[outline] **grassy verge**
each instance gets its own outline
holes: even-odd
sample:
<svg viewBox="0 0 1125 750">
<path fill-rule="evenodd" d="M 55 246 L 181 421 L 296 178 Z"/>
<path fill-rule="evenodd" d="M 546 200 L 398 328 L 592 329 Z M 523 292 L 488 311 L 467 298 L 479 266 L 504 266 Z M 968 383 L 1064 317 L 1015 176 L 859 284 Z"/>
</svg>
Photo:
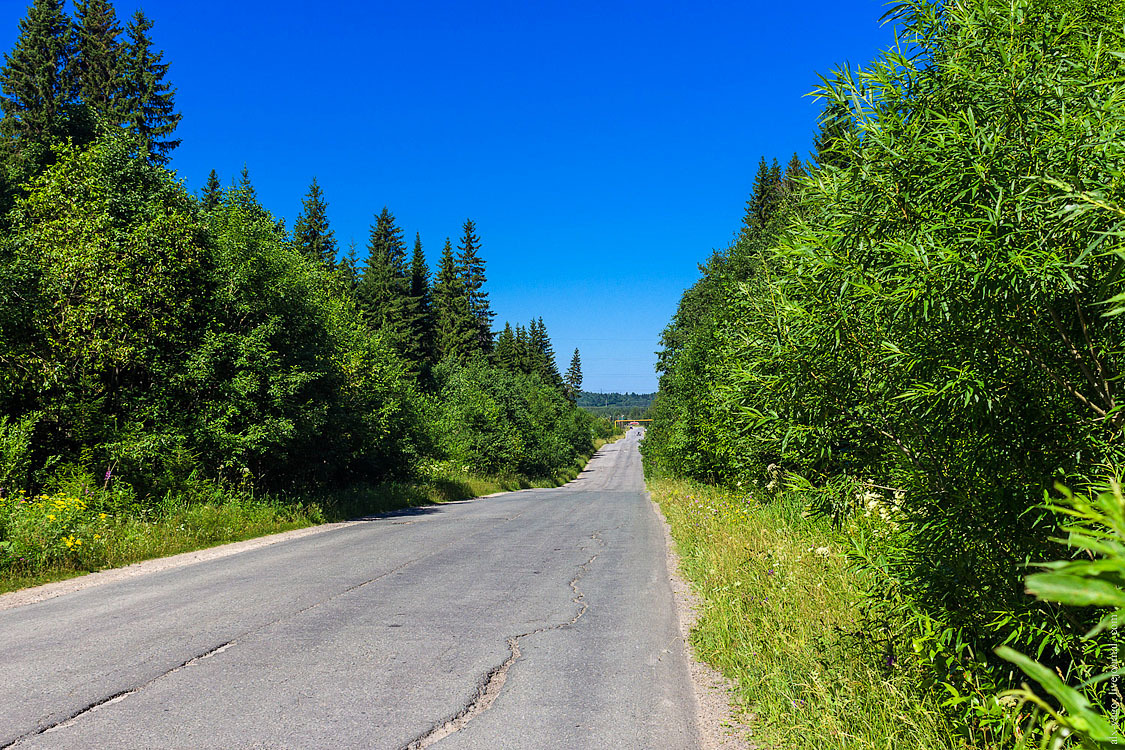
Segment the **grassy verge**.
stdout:
<svg viewBox="0 0 1125 750">
<path fill-rule="evenodd" d="M 296 498 L 256 497 L 250 493 L 199 482 L 179 497 L 155 504 L 123 503 L 108 492 L 73 486 L 33 498 L 18 495 L 0 498 L 0 594 L 99 570 L 334 521 L 339 521 L 394 510 L 528 488 L 560 486 L 576 477 L 585 464 L 585 459 L 549 477 L 481 477 L 460 472 L 443 463 L 426 466 L 418 481 L 362 485 Z"/>
<path fill-rule="evenodd" d="M 825 520 L 805 517 L 800 495 L 781 495 L 764 504 L 753 501 L 748 495 L 682 481 L 661 479 L 650 481 L 649 489 L 669 522 L 680 553 L 683 572 L 703 598 L 703 613 L 691 637 L 698 656 L 738 683 L 737 700 L 754 732 L 753 741 L 768 748 L 827 748 L 877 750 L 960 747 L 935 704 L 917 688 L 918 676 L 888 657 L 872 653 L 855 634 L 862 626 L 858 589 L 843 553 L 845 537 Z"/>
</svg>

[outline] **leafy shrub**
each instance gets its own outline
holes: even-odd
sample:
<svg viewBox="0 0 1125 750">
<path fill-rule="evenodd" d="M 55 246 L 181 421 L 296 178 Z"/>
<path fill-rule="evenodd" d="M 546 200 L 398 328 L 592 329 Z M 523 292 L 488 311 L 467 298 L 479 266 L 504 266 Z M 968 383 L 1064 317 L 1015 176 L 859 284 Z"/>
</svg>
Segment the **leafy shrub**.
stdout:
<svg viewBox="0 0 1125 750">
<path fill-rule="evenodd" d="M 435 375 L 440 385 L 439 443 L 454 463 L 468 471 L 490 475 L 522 474 L 529 476 L 546 476 L 572 464 L 592 448 L 591 417 L 574 408 L 558 388 L 547 384 L 537 376 L 513 372 L 490 366 L 482 359 L 460 367 L 446 364 L 438 368 Z"/>
<path fill-rule="evenodd" d="M 80 569 L 97 566 L 103 554 L 110 521 L 107 513 L 94 511 L 86 499 L 62 492 L 29 497 L 20 491 L 0 498 L 0 572 L 9 569 L 30 570 L 55 565 Z"/>
<path fill-rule="evenodd" d="M 26 485 L 29 480 L 32 462 L 32 434 L 38 418 L 38 414 L 31 414 L 14 421 L 5 416 L 0 416 L 0 495 Z"/>
<path fill-rule="evenodd" d="M 1004 720 L 991 696 L 1016 676 L 992 651 L 999 642 L 1032 653 L 1050 668 L 1078 680 L 1093 678 L 1098 643 L 1082 639 L 1089 614 L 1059 610 L 1028 598 L 1022 588 L 1026 564 L 1050 559 L 1053 518 L 1038 501 L 1057 480 L 1082 488 L 1125 459 L 1119 387 L 1125 320 L 1105 303 L 1120 287 L 1125 106 L 1120 4 L 1095 0 L 969 0 L 950 4 L 916 0 L 895 6 L 900 44 L 863 70 L 836 70 L 816 91 L 826 105 L 817 164 L 803 179 L 759 179 L 743 231 L 733 247 L 708 261 L 703 278 L 684 298 L 664 338 L 661 387 L 645 452 L 650 468 L 721 482 L 763 482 L 770 463 L 806 480 L 820 507 L 838 516 L 852 511 L 841 486 L 882 484 L 902 491 L 894 528 L 855 538 L 856 571 L 868 582 L 870 631 L 889 635 L 897 651 L 926 664 L 933 685 L 979 740 L 990 743 Z"/>
<path fill-rule="evenodd" d="M 1096 607 L 1101 618 L 1085 637 L 1106 633 L 1110 640 L 1102 642 L 1097 661 L 1101 671 L 1075 687 L 1066 683 L 1054 670 L 1013 649 L 1001 646 L 996 653 L 1015 664 L 1050 696 L 1048 700 L 1026 686 L 1005 696 L 1029 703 L 1036 709 L 1031 721 L 1016 734 L 1019 748 L 1028 747 L 1037 736 L 1041 747 L 1057 748 L 1076 744 L 1091 750 L 1125 745 L 1122 720 L 1123 699 L 1118 685 L 1122 671 L 1119 667 L 1120 624 L 1125 616 L 1125 496 L 1116 480 L 1089 498 L 1060 487 L 1063 496 L 1046 507 L 1070 520 L 1065 525 L 1066 537 L 1058 540 L 1080 556 L 1041 565 L 1049 571 L 1029 575 L 1026 589 L 1041 601 L 1058 603 L 1065 606 Z"/>
</svg>

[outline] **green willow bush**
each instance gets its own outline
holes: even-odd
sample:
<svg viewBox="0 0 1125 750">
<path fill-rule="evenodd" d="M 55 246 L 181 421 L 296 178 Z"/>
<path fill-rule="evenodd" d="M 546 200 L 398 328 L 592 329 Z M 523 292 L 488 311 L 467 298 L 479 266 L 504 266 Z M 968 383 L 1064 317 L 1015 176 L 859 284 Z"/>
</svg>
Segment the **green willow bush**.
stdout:
<svg viewBox="0 0 1125 750">
<path fill-rule="evenodd" d="M 841 518 L 863 510 L 867 492 L 896 497 L 886 533 L 857 540 L 856 571 L 868 581 L 871 630 L 890 641 L 895 658 L 919 658 L 975 740 L 991 741 L 1004 721 L 992 694 L 1018 677 L 1011 665 L 992 656 L 999 643 L 1025 651 L 1078 683 L 1098 673 L 1105 635 L 1086 640 L 1087 616 L 1031 599 L 1022 591 L 1026 565 L 1050 559 L 1055 518 L 1039 504 L 1056 482 L 1084 488 L 1121 465 L 1124 412 L 1118 402 L 1124 320 L 1105 304 L 1121 287 L 1120 206 L 1125 43 L 1120 4 L 1096 1 L 964 0 L 946 3 L 910 2 L 893 9 L 900 44 L 863 70 L 843 69 L 825 78 L 816 92 L 826 105 L 817 164 L 793 192 L 783 179 L 756 186 L 751 205 L 776 196 L 764 222 L 749 206 L 746 227 L 733 246 L 707 265 L 665 335 L 664 372 L 646 450 L 650 468 L 728 482 L 764 481 L 769 466 L 809 488 L 820 508 Z M 869 488 L 842 495 L 843 485 Z"/>
<path fill-rule="evenodd" d="M 1062 497 L 1046 507 L 1069 519 L 1065 526 L 1066 537 L 1055 540 L 1080 553 L 1079 557 L 1042 564 L 1048 571 L 1034 574 L 1027 578 L 1027 591 L 1041 600 L 1073 607 L 1097 607 L 1101 618 L 1086 637 L 1105 631 L 1111 639 L 1100 656 L 1107 669 L 1079 686 L 1070 686 L 1053 671 L 1026 655 L 1004 646 L 996 650 L 999 656 L 1017 665 L 1049 695 L 1050 701 L 1026 685 L 1008 695 L 1036 708 L 1031 720 L 1015 733 L 1019 748 L 1038 746 L 1042 749 L 1064 746 L 1073 735 L 1072 745 L 1098 750 L 1125 745 L 1122 712 L 1125 706 L 1119 684 L 1124 671 L 1120 667 L 1120 628 L 1125 622 L 1125 497 L 1118 482 L 1112 481 L 1088 497 L 1060 488 Z"/>
</svg>

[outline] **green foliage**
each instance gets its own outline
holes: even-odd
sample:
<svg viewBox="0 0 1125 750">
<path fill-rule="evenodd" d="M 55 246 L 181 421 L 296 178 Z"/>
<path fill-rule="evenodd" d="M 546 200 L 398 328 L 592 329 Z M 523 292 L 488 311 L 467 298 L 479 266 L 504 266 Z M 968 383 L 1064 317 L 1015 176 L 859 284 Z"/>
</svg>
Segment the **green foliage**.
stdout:
<svg viewBox="0 0 1125 750">
<path fill-rule="evenodd" d="M 582 376 L 580 353 L 577 347 L 573 355 L 564 380 L 564 389 L 568 398 L 573 401 L 577 401 L 578 396 L 581 392 Z"/>
<path fill-rule="evenodd" d="M 75 4 L 74 42 L 74 54 L 68 73 L 76 86 L 78 97 L 100 117 L 115 125 L 125 120 L 124 108 L 126 92 L 124 71 L 125 59 L 118 38 L 121 32 L 113 6 L 106 0 L 81 0 Z"/>
<path fill-rule="evenodd" d="M 327 216 L 327 205 L 324 200 L 323 193 L 314 177 L 307 194 L 303 201 L 303 208 L 294 225 L 293 241 L 298 250 L 310 259 L 321 263 L 330 268 L 334 268 L 336 260 L 336 245 L 334 233 L 330 228 Z M 212 190 L 210 181 L 207 190 Z M 216 188 L 218 181 L 215 177 Z"/>
<path fill-rule="evenodd" d="M 234 192 L 224 206 L 207 217 L 215 248 L 212 311 L 214 322 L 188 360 L 186 378 L 192 398 L 192 434 L 206 462 L 233 477 L 242 471 L 267 482 L 331 478 L 343 471 L 367 470 L 381 477 L 406 471 L 415 448 L 412 437 L 419 434 L 412 411 L 416 396 L 406 380 L 405 367 L 379 339 L 367 336 L 349 299 L 335 294 L 328 269 L 288 246 L 279 236 L 272 218 L 247 205 L 247 197 Z"/>
<path fill-rule="evenodd" d="M 573 407 L 557 388 L 544 382 L 537 376 L 500 370 L 479 359 L 462 366 L 445 363 L 435 373 L 440 386 L 439 396 L 441 413 L 438 423 L 440 443 L 454 464 L 470 472 L 491 475 L 523 474 L 529 476 L 545 476 L 572 464 L 592 449 L 591 417 Z"/>
<path fill-rule="evenodd" d="M 6 55 L 4 67 L 0 71 L 0 86 L 4 87 L 0 102 L 4 117 L 0 124 L 0 130 L 17 152 L 62 134 L 72 96 L 72 84 L 67 67 L 72 54 L 71 21 L 65 14 L 63 0 L 35 0 L 20 24 L 20 35 L 13 50 Z"/>
<path fill-rule="evenodd" d="M 437 353 L 440 360 L 464 363 L 470 360 L 479 350 L 477 346 L 479 331 L 471 314 L 464 278 L 458 269 L 450 240 L 446 238 L 439 263 L 437 276 L 434 286 L 435 334 Z"/>
<path fill-rule="evenodd" d="M 163 52 L 152 50 L 151 30 L 154 24 L 138 9 L 127 27 L 126 58 L 124 68 L 125 94 L 124 106 L 126 128 L 141 141 L 153 164 L 168 164 L 170 152 L 180 144 L 180 140 L 171 138 L 182 116 L 175 111 L 174 90 L 165 79 L 170 64 L 163 62 Z"/>
<path fill-rule="evenodd" d="M 178 405 L 175 390 L 153 389 L 154 384 L 166 383 L 194 345 L 205 299 L 206 245 L 194 218 L 194 203 L 167 174 L 148 165 L 126 138 L 108 139 L 84 151 L 69 147 L 60 150 L 57 163 L 37 179 L 9 217 L 13 229 L 5 239 L 6 250 L 21 273 L 15 296 L 2 300 L 0 318 L 14 321 L 18 336 L 4 357 L 14 370 L 3 393 L 3 410 L 12 415 L 40 412 L 37 447 L 42 456 L 73 455 L 84 446 L 103 446 L 96 461 L 109 463 L 103 447 L 124 435 L 174 423 Z"/>
<path fill-rule="evenodd" d="M 1018 747 L 1028 747 L 1036 736 L 1041 737 L 1041 748 L 1063 746 L 1069 736 L 1073 736 L 1082 748 L 1110 748 L 1125 743 L 1121 720 L 1122 699 L 1118 684 L 1122 670 L 1118 667 L 1119 627 L 1125 612 L 1125 498 L 1117 481 L 1091 497 L 1075 494 L 1060 486 L 1062 498 L 1048 505 L 1049 509 L 1070 519 L 1064 526 L 1068 537 L 1059 540 L 1071 551 L 1080 550 L 1082 556 L 1043 564 L 1048 571 L 1027 577 L 1027 591 L 1042 601 L 1059 603 L 1065 606 L 1098 607 L 1103 616 L 1087 637 L 1107 630 L 1111 638 L 1100 661 L 1109 667 L 1080 685 L 1071 686 L 1050 668 L 1011 648 L 997 648 L 998 655 L 1015 664 L 1054 700 L 1048 701 L 1026 686 L 1007 695 L 1035 706 L 1036 714 L 1022 733 Z"/>
<path fill-rule="evenodd" d="M 882 525 L 854 537 L 856 569 L 867 583 L 869 627 L 922 664 L 974 741 L 993 742 L 1004 720 L 991 693 L 1012 683 L 1011 666 L 990 656 L 997 643 L 1032 652 L 1051 669 L 1083 681 L 1094 676 L 1100 641 L 1083 639 L 1087 614 L 1060 611 L 1024 596 L 1024 565 L 1049 559 L 1052 516 L 1039 507 L 1039 497 L 1058 480 L 1082 487 L 1122 461 L 1123 413 L 1117 401 L 1123 338 L 1122 319 L 1106 303 L 1121 287 L 1123 70 L 1120 7 L 1100 2 L 968 0 L 958 3 L 907 2 L 894 9 L 900 44 L 866 68 L 836 70 L 816 91 L 826 105 L 815 170 L 803 177 L 794 161 L 784 175 L 762 162 L 742 230 L 731 248 L 712 257 L 663 336 L 661 387 L 644 447 L 647 469 L 733 484 L 787 477 L 818 497 L 813 506 L 840 521 L 894 498 Z"/>
<path fill-rule="evenodd" d="M 0 495 L 9 494 L 29 485 L 32 465 L 32 441 L 34 428 L 39 418 L 39 414 L 29 414 L 18 420 L 12 420 L 5 416 L 0 416 Z"/>
</svg>

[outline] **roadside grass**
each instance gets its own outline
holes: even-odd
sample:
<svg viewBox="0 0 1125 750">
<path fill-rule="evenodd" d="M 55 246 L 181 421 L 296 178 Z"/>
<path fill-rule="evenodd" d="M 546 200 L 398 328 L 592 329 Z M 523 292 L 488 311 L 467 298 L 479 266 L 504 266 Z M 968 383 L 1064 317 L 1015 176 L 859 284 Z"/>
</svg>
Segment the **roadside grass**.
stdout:
<svg viewBox="0 0 1125 750">
<path fill-rule="evenodd" d="M 801 496 L 789 492 L 760 503 L 741 493 L 680 480 L 649 479 L 649 490 L 669 523 L 681 557 L 682 572 L 703 599 L 701 616 L 691 635 L 697 656 L 737 683 L 737 704 L 752 732 L 752 746 L 781 749 L 800 748 L 863 750 L 963 748 L 935 702 L 918 689 L 919 676 L 890 657 L 870 653 L 856 635 L 863 625 L 859 610 L 859 591 L 844 554 L 845 537 L 825 519 L 806 517 Z"/>
<path fill-rule="evenodd" d="M 51 493 L 31 498 L 21 493 L 0 497 L 0 594 L 69 578 L 100 570 L 335 521 L 341 521 L 406 508 L 465 499 L 498 492 L 560 486 L 575 478 L 586 464 L 587 457 L 549 477 L 533 478 L 519 476 L 483 477 L 461 472 L 447 463 L 426 464 L 415 481 L 363 484 L 295 497 L 257 496 L 247 489 L 232 488 L 202 481 L 190 481 L 182 493 L 157 502 L 141 502 L 87 482 L 65 484 Z"/>
</svg>

